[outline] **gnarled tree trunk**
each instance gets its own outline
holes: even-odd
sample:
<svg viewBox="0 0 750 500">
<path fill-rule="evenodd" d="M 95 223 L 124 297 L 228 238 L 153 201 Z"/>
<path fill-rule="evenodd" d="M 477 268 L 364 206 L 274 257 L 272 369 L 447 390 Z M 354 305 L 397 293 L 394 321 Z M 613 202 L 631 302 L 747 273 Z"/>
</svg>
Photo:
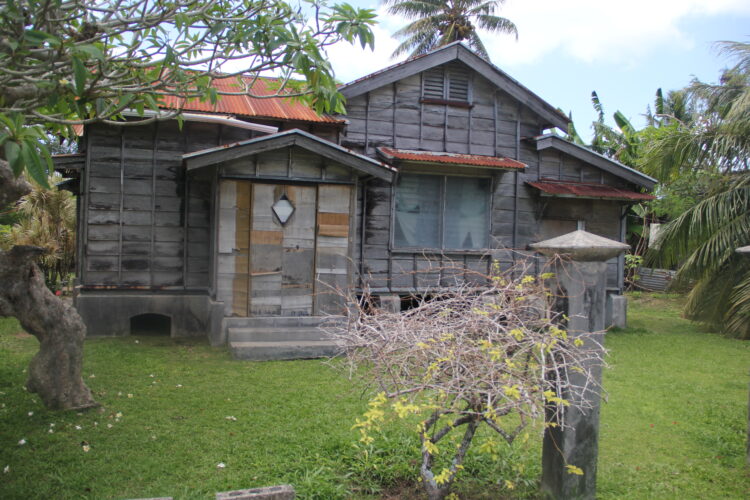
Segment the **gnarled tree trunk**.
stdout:
<svg viewBox="0 0 750 500">
<path fill-rule="evenodd" d="M 49 291 L 40 270 L 33 260 L 44 251 L 40 247 L 16 246 L 9 251 L 0 251 L 0 316 L 15 316 L 24 329 L 35 336 L 40 343 L 40 349 L 31 362 L 26 386 L 29 391 L 39 394 L 45 406 L 51 409 L 78 409 L 96 406 L 90 390 L 82 380 L 83 343 L 86 332 L 85 325 L 76 311 Z M 16 200 L 30 190 L 25 181 L 14 178 L 6 162 L 0 159 L 0 205 L 4 206 Z"/>
</svg>

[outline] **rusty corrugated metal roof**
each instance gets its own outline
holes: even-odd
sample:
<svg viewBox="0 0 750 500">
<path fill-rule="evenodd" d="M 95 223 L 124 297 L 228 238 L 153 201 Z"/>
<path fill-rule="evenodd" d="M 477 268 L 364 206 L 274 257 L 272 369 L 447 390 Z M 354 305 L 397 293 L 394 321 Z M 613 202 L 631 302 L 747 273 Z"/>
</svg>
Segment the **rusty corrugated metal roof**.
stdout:
<svg viewBox="0 0 750 500">
<path fill-rule="evenodd" d="M 537 182 L 527 182 L 527 184 L 551 196 L 587 198 L 615 200 L 636 201 L 644 201 L 656 199 L 654 195 L 647 194 L 603 184 L 553 180 L 549 179 L 542 179 Z"/>
<path fill-rule="evenodd" d="M 181 108 L 185 111 L 203 112 L 225 114 L 246 117 L 337 124 L 344 122 L 328 115 L 319 115 L 311 108 L 298 99 L 281 97 L 253 97 L 246 95 L 221 95 L 215 105 L 208 101 L 201 102 L 196 98 L 185 103 L 183 99 L 172 96 L 163 96 L 161 100 L 166 108 L 170 109 Z M 257 96 L 273 96 L 277 91 L 272 87 L 276 79 L 264 78 L 259 78 L 253 83 L 252 78 L 246 77 L 229 77 L 214 80 L 213 85 L 219 92 L 245 92 L 243 83 L 248 86 L 252 84 L 251 92 Z"/>
<path fill-rule="evenodd" d="M 386 147 L 379 147 L 377 151 L 387 160 L 397 160 L 439 164 L 452 164 L 470 166 L 487 167 L 505 169 L 522 169 L 527 168 L 525 164 L 509 158 L 478 155 L 463 154 L 440 152 L 405 150 Z"/>
</svg>

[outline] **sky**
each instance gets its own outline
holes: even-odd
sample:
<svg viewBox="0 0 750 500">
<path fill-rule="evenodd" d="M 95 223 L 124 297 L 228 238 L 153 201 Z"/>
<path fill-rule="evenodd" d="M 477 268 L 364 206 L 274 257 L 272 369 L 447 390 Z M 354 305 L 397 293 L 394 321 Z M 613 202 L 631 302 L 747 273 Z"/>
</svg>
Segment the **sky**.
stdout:
<svg viewBox="0 0 750 500">
<path fill-rule="evenodd" d="M 520 37 L 482 33 L 482 39 L 494 64 L 551 104 L 572 115 L 577 130 L 587 140 L 591 135 L 591 123 L 598 117 L 591 104 L 591 92 L 596 90 L 604 107 L 609 123 L 613 125 L 612 114 L 619 109 L 638 127 L 644 126 L 646 106 L 653 103 L 657 87 L 665 91 L 685 87 L 694 77 L 706 82 L 717 82 L 721 70 L 733 62 L 716 51 L 715 42 L 722 40 L 750 42 L 750 0 L 635 0 L 615 2 L 607 0 L 506 0 L 496 14 L 508 18 L 516 24 Z M 355 6 L 376 9 L 379 23 L 375 28 L 375 52 L 343 44 L 329 48 L 328 53 L 338 79 L 347 82 L 403 60 L 389 58 L 398 43 L 390 35 L 409 21 L 388 14 L 377 0 L 349 0 Z"/>
</svg>

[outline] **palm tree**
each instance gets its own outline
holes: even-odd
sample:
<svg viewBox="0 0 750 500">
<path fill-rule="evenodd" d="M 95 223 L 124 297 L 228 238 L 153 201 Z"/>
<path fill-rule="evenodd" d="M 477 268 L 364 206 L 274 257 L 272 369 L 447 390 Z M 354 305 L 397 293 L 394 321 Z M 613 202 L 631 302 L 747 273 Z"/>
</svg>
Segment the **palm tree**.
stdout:
<svg viewBox="0 0 750 500">
<path fill-rule="evenodd" d="M 665 266 L 678 265 L 678 279 L 696 281 L 689 295 L 684 314 L 691 319 L 704 322 L 745 339 L 750 339 L 750 263 L 735 252 L 736 248 L 750 244 L 750 103 L 750 43 L 725 42 L 721 44 L 723 51 L 737 58 L 737 64 L 723 73 L 719 83 L 712 85 L 695 80 L 686 90 L 695 114 L 689 124 L 674 119 L 667 125 L 658 128 L 642 148 L 641 166 L 648 173 L 666 181 L 689 172 L 700 170 L 721 173 L 724 181 L 715 191 L 668 224 L 660 237 L 659 249 L 650 259 Z"/>
<path fill-rule="evenodd" d="M 392 58 L 410 51 L 410 57 L 422 54 L 439 47 L 457 41 L 465 40 L 472 49 L 485 59 L 489 59 L 486 48 L 479 37 L 478 29 L 499 33 L 506 33 L 518 36 L 516 25 L 506 18 L 494 15 L 497 8 L 505 0 L 384 0 L 384 4 L 388 7 L 388 12 L 395 15 L 400 15 L 414 21 L 397 31 L 394 36 L 404 40 L 393 53 Z"/>
<path fill-rule="evenodd" d="M 20 220 L 5 233 L 0 235 L 0 247 L 8 248 L 14 245 L 30 245 L 42 247 L 47 251 L 40 259 L 38 263 L 44 274 L 45 280 L 50 288 L 56 288 L 74 271 L 75 247 L 75 198 L 70 192 L 57 189 L 54 185 L 62 179 L 58 174 L 53 174 L 48 181 L 52 188 L 46 188 L 34 183 L 31 192 L 20 200 L 15 208 Z"/>
</svg>

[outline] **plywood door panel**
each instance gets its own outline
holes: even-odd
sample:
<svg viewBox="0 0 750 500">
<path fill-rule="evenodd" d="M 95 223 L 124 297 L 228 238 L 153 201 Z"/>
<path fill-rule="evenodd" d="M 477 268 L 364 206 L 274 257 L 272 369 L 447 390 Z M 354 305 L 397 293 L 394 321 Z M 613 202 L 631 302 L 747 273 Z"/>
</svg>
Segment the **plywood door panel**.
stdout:
<svg viewBox="0 0 750 500">
<path fill-rule="evenodd" d="M 349 283 L 349 274 L 351 266 L 351 243 L 350 232 L 353 205 L 352 200 L 352 186 L 320 184 L 318 190 L 317 233 L 315 271 L 316 276 L 315 287 L 315 314 L 341 314 L 344 304 L 339 292 L 345 290 Z"/>
<path fill-rule="evenodd" d="M 250 235 L 249 314 L 264 316 L 274 315 L 291 316 L 312 315 L 315 243 L 316 191 L 315 186 L 296 186 L 265 184 L 254 184 Z M 286 196 L 296 209 L 284 226 L 273 213 L 272 206 L 282 195 Z"/>
<path fill-rule="evenodd" d="M 315 186 L 286 186 L 284 193 L 296 209 L 284 227 L 283 234 L 282 277 L 282 289 L 281 312 L 282 316 L 307 316 L 312 315 L 315 243 L 315 219 L 317 195 Z"/>
</svg>

